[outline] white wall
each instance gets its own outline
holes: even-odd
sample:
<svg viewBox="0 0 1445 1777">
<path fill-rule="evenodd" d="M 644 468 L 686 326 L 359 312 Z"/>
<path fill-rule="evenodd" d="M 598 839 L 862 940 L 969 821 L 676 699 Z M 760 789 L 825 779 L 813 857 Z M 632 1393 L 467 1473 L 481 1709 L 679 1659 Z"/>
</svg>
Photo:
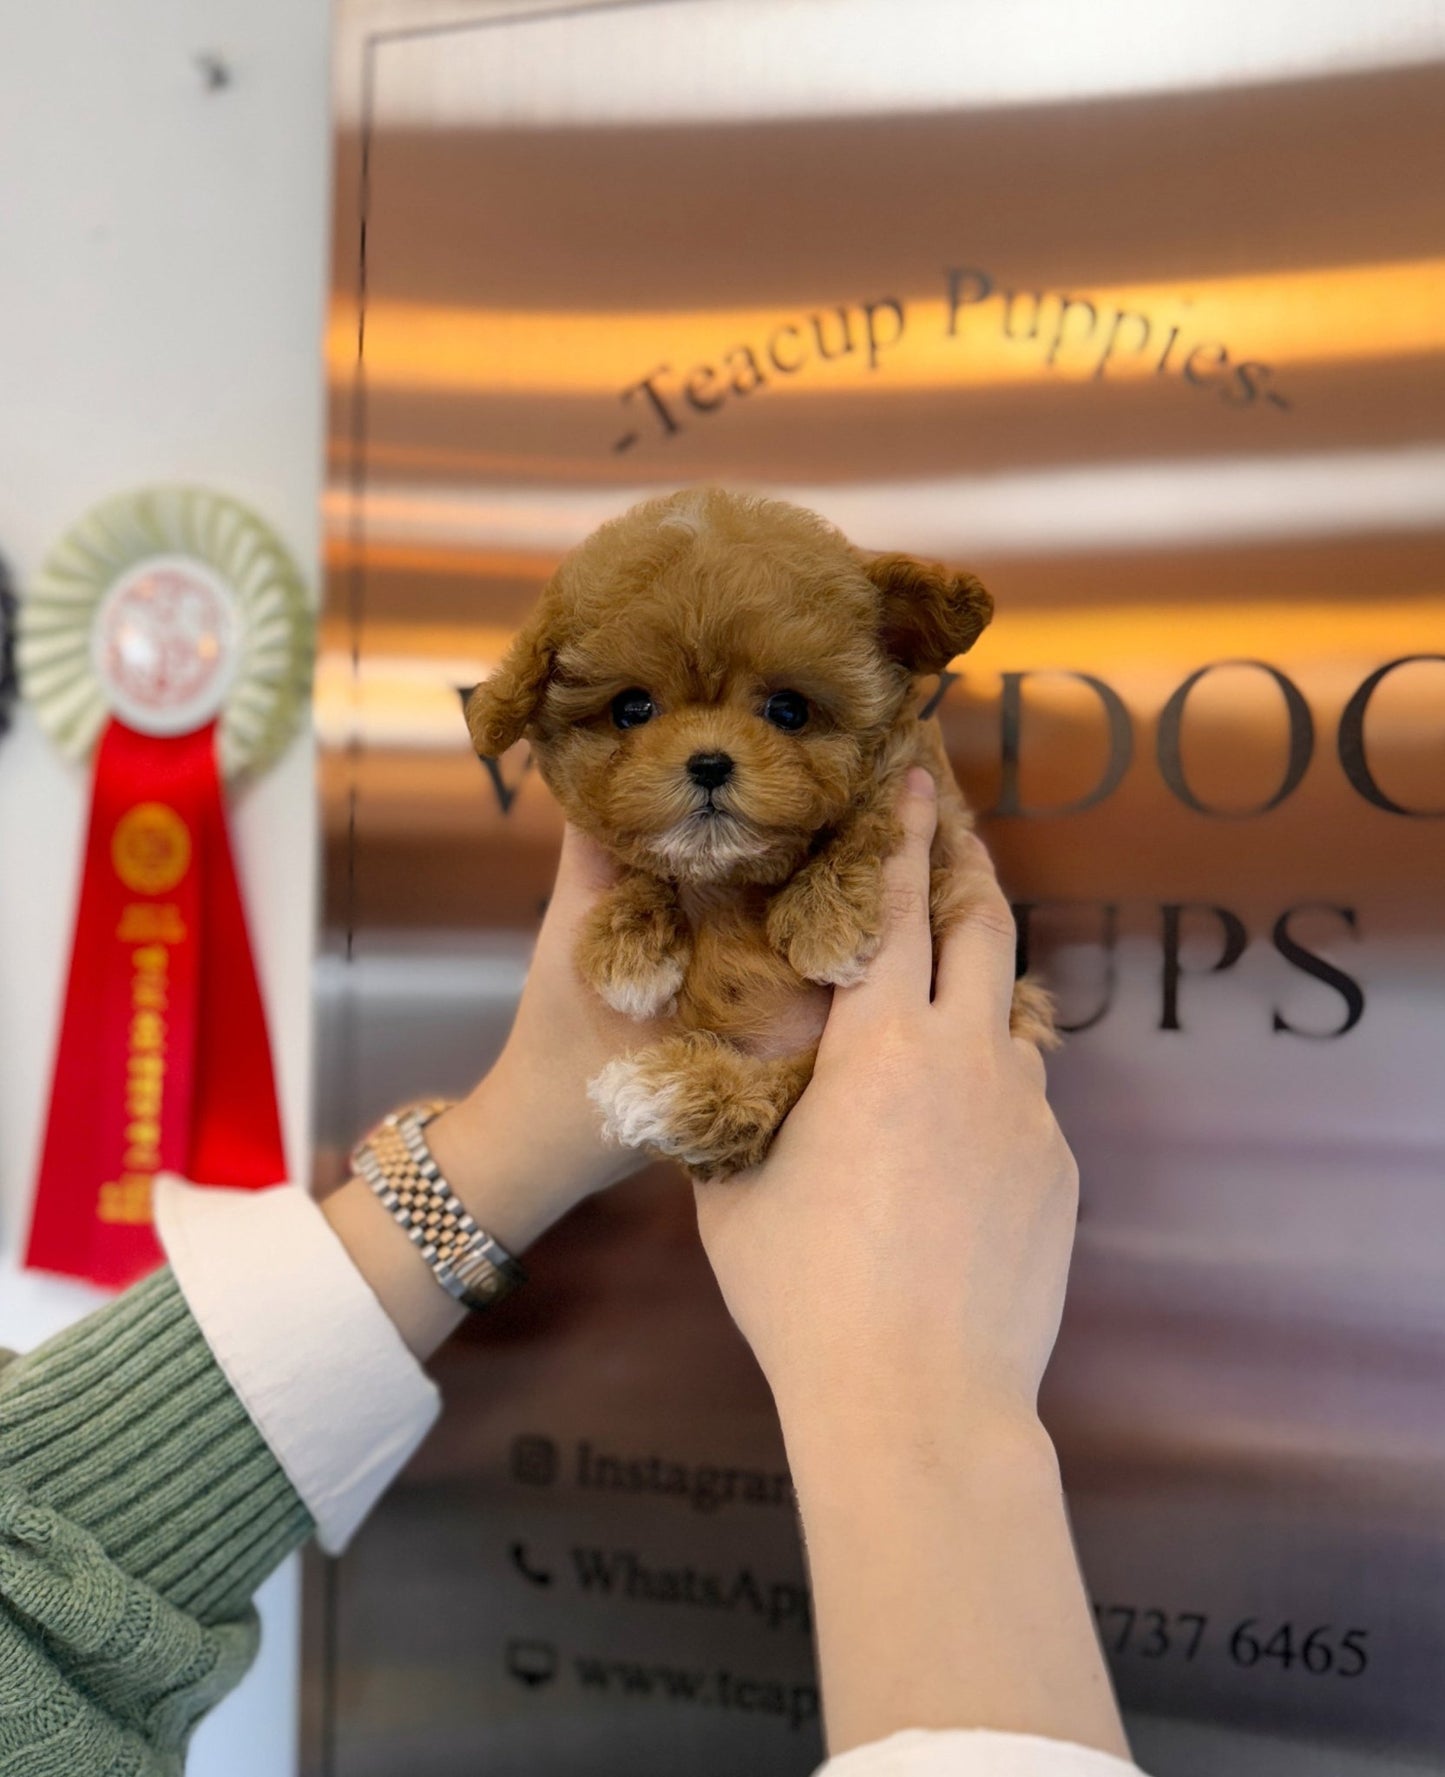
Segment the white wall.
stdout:
<svg viewBox="0 0 1445 1777">
<path fill-rule="evenodd" d="M 323 0 L 52 0 L 7 8 L 0 26 L 0 548 L 21 591 L 53 540 L 95 500 L 144 482 L 181 480 L 210 485 L 248 501 L 282 533 L 309 575 L 316 578 L 323 415 L 320 354 L 329 222 L 328 4 Z M 70 940 L 87 788 L 85 773 L 58 762 L 23 708 L 0 746 L 0 1344 L 27 1347 L 102 1298 L 86 1289 L 19 1272 Z M 288 1151 L 299 1169 L 307 1159 L 315 832 L 312 746 L 306 738 L 234 810 L 235 839 L 276 1056 Z M 281 1776 L 294 1768 L 297 1589 L 294 1564 L 266 1589 L 262 1664 L 198 1737 L 190 1777 Z M 229 80 L 211 88 L 198 57 L 224 62 Z"/>
</svg>

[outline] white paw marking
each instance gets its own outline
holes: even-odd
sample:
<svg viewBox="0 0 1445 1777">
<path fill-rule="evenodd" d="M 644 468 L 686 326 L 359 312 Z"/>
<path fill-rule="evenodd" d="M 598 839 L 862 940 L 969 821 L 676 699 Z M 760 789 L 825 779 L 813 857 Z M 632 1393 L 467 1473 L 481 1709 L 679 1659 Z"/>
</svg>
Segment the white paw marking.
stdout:
<svg viewBox="0 0 1445 1777">
<path fill-rule="evenodd" d="M 598 990 L 605 1003 L 614 1010 L 636 1020 L 646 1020 L 675 1010 L 676 996 L 683 982 L 684 970 L 680 963 L 669 959 L 650 974 L 609 982 Z"/>
<path fill-rule="evenodd" d="M 868 964 L 879 948 L 879 940 L 874 939 L 867 942 L 857 951 L 826 966 L 820 966 L 804 977 L 821 985 L 839 987 L 850 987 L 858 984 L 865 978 Z"/>
<path fill-rule="evenodd" d="M 853 958 L 837 963 L 832 969 L 812 974 L 808 978 L 819 984 L 840 987 L 847 987 L 855 985 L 862 981 L 866 973 L 866 962 L 860 958 Z"/>
<path fill-rule="evenodd" d="M 620 1058 L 609 1063 L 588 1085 L 588 1096 L 602 1113 L 605 1135 L 631 1149 L 652 1146 L 670 1151 L 672 1113 L 676 1105 L 677 1089 L 675 1083 L 658 1086 L 645 1080 L 643 1067 L 633 1059 Z"/>
</svg>

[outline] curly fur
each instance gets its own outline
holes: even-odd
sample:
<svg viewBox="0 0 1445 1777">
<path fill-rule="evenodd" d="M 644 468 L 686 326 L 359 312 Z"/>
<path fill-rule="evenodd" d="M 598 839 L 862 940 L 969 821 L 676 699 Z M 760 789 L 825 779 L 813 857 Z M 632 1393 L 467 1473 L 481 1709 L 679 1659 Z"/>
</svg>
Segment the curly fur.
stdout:
<svg viewBox="0 0 1445 1777">
<path fill-rule="evenodd" d="M 931 905 L 935 938 L 966 914 L 980 887 L 956 866 L 959 841 L 972 825 L 934 723 L 920 721 L 917 681 L 971 646 L 992 616 L 992 600 L 975 578 L 901 555 L 863 556 L 821 517 L 780 501 L 697 487 L 642 504 L 600 528 L 564 560 L 502 664 L 468 701 L 468 725 L 479 754 L 493 757 L 526 735 L 543 776 L 570 819 L 618 857 L 622 877 L 596 908 L 579 941 L 579 969 L 611 1006 L 638 1018 L 671 1017 L 676 1033 L 607 1068 L 590 1089 L 616 1139 L 678 1160 L 698 1177 L 718 1177 L 757 1163 L 809 1077 L 829 987 L 858 981 L 880 941 L 883 862 L 899 839 L 893 810 L 902 774 L 914 762 L 930 768 L 941 786 Z M 1014 1030 L 1042 1043 L 1053 1038 L 1046 994 L 1024 981 L 1015 997 Z M 808 699 L 807 725 L 786 733 L 761 715 L 769 695 L 786 689 Z M 733 766 L 727 783 L 709 790 L 692 780 L 687 762 L 697 754 L 726 754 Z M 656 713 L 639 727 L 617 727 L 613 699 L 634 688 L 649 694 Z"/>
</svg>

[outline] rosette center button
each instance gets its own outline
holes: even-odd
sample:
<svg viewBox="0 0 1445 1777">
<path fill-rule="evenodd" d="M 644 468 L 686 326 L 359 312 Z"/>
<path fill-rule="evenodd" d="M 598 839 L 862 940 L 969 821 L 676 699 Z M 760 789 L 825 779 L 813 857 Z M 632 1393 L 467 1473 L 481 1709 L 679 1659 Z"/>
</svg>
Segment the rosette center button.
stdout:
<svg viewBox="0 0 1445 1777">
<path fill-rule="evenodd" d="M 136 564 L 112 583 L 101 600 L 91 635 L 92 665 L 114 713 L 133 730 L 154 735 L 173 735 L 192 731 L 218 716 L 236 677 L 241 649 L 241 630 L 234 596 L 222 579 L 193 557 L 156 558 Z"/>
</svg>

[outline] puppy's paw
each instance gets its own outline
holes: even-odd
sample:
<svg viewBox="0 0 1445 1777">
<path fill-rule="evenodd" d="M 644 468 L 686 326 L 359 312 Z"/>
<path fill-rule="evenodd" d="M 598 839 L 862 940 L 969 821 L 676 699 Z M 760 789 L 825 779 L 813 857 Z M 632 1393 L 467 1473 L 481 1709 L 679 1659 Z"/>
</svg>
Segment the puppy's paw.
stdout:
<svg viewBox="0 0 1445 1777">
<path fill-rule="evenodd" d="M 685 971 L 681 962 L 673 958 L 662 958 L 651 963 L 615 954 L 604 967 L 589 975 L 590 983 L 609 1007 L 635 1020 L 642 1021 L 671 1014 L 676 1008 L 676 997 L 684 979 Z"/>
<path fill-rule="evenodd" d="M 700 1179 L 718 1178 L 757 1164 L 764 1157 L 779 1123 L 806 1081 L 811 1060 L 794 1058 L 784 1062 L 760 1062 L 709 1036 L 691 1032 L 609 1064 L 589 1085 L 589 1095 L 602 1113 L 605 1133 L 612 1139 L 679 1162 Z"/>
<path fill-rule="evenodd" d="M 879 948 L 880 940 L 876 935 L 804 931 L 795 935 L 784 952 L 791 967 L 805 980 L 827 986 L 853 986 L 863 979 L 867 965 Z"/>
<path fill-rule="evenodd" d="M 802 979 L 828 986 L 851 986 L 861 980 L 881 941 L 876 913 L 859 905 L 861 896 L 850 896 L 832 879 L 815 880 L 805 875 L 798 878 L 776 897 L 768 914 L 768 935 L 772 944 Z"/>
<path fill-rule="evenodd" d="M 685 976 L 689 949 L 688 934 L 672 910 L 648 899 L 642 891 L 630 894 L 624 891 L 602 899 L 587 918 L 578 946 L 577 961 L 584 978 L 611 1008 L 639 1021 L 671 1013 Z"/>
<path fill-rule="evenodd" d="M 677 1093 L 677 1081 L 660 1078 L 647 1053 L 639 1057 L 619 1058 L 611 1062 L 588 1085 L 588 1096 L 601 1112 L 605 1137 L 633 1149 L 653 1148 L 669 1152 Z"/>
</svg>

